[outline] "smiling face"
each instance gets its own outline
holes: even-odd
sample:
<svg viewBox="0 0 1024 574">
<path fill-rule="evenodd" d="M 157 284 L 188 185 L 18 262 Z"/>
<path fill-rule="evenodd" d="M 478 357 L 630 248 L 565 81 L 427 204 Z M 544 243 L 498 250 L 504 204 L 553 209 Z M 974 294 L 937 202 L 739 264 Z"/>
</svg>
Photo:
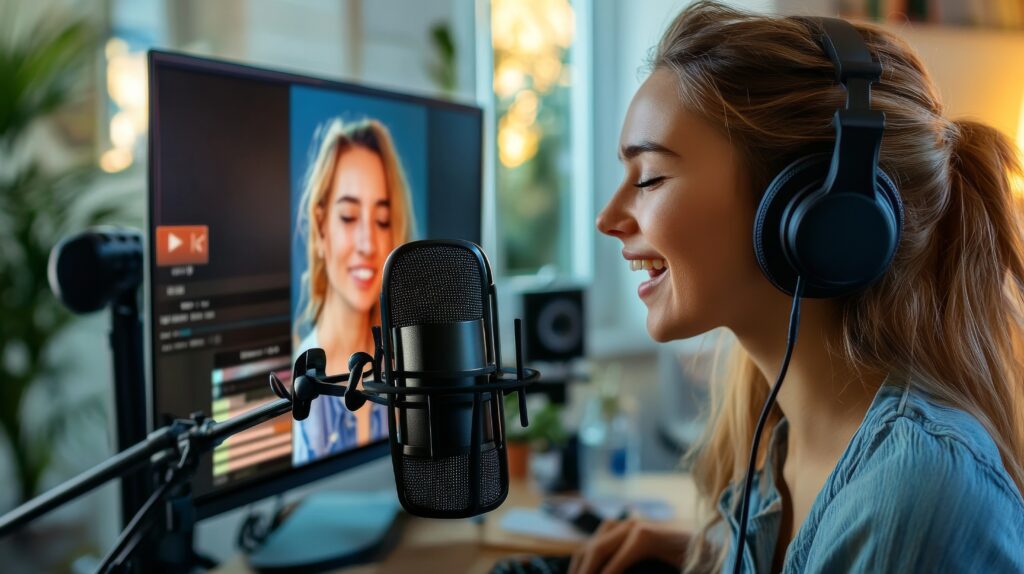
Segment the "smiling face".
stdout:
<svg viewBox="0 0 1024 574">
<path fill-rule="evenodd" d="M 363 147 L 355 146 L 344 150 L 338 159 L 326 204 L 316 209 L 328 282 L 328 297 L 336 297 L 357 312 L 369 312 L 379 298 L 382 279 L 381 275 L 384 262 L 393 247 L 392 242 L 389 198 L 384 167 L 379 155 Z"/>
<path fill-rule="evenodd" d="M 770 285 L 761 275 L 752 251 L 752 225 L 756 205 L 742 163 L 742 157 L 723 134 L 699 116 L 684 109 L 678 96 L 676 76 L 670 70 L 656 69 L 642 85 L 631 102 L 620 137 L 620 156 L 625 168 L 625 179 L 597 218 L 598 230 L 621 240 L 627 264 L 650 277 L 637 290 L 648 309 L 647 329 L 657 342 L 695 336 L 719 326 L 734 326 L 757 311 L 757 303 L 771 294 Z"/>
</svg>

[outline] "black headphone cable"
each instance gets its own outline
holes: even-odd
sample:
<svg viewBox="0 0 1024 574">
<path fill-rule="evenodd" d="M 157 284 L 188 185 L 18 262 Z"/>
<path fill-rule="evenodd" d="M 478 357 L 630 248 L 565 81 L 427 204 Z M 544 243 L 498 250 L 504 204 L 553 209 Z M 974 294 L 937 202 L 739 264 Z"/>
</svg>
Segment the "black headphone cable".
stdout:
<svg viewBox="0 0 1024 574">
<path fill-rule="evenodd" d="M 755 430 L 744 481 L 738 537 L 735 548 L 733 574 L 740 574 L 744 548 L 746 544 L 746 533 L 749 510 L 749 500 L 756 463 L 758 448 L 764 426 L 785 377 L 796 341 L 799 326 L 800 304 L 804 288 L 803 276 L 798 276 L 793 294 L 793 302 L 790 315 L 786 349 L 783 362 L 778 377 L 769 394 L 763 406 Z"/>
</svg>

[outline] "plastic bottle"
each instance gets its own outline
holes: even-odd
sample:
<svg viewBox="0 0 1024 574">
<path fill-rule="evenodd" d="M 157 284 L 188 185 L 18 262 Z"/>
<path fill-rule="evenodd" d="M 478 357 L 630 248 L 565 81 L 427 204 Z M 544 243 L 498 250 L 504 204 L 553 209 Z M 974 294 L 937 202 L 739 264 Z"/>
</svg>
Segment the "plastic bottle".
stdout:
<svg viewBox="0 0 1024 574">
<path fill-rule="evenodd" d="M 586 406 L 581 420 L 579 433 L 580 455 L 579 459 L 581 488 L 586 497 L 592 499 L 614 498 L 622 496 L 625 480 L 639 470 L 640 441 L 637 424 L 632 410 L 615 392 L 601 392 L 591 397 Z"/>
</svg>

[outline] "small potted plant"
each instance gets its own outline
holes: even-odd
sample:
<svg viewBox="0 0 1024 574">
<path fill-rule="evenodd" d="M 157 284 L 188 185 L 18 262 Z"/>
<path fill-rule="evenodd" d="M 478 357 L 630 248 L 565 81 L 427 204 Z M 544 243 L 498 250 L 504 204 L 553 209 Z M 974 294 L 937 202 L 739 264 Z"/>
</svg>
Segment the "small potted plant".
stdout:
<svg viewBox="0 0 1024 574">
<path fill-rule="evenodd" d="M 561 422 L 561 409 L 555 404 L 547 403 L 541 408 L 532 412 L 528 427 L 524 428 L 519 425 L 518 394 L 512 394 L 505 397 L 506 441 L 510 479 L 519 480 L 527 478 L 530 474 L 530 459 L 533 452 L 548 453 L 564 446 L 567 436 Z"/>
<path fill-rule="evenodd" d="M 504 396 L 505 425 L 506 433 L 506 448 L 508 459 L 509 479 L 514 480 L 521 480 L 526 478 L 529 472 L 529 454 L 530 450 L 528 428 L 521 427 L 518 417 L 518 394 L 512 394 Z"/>
</svg>

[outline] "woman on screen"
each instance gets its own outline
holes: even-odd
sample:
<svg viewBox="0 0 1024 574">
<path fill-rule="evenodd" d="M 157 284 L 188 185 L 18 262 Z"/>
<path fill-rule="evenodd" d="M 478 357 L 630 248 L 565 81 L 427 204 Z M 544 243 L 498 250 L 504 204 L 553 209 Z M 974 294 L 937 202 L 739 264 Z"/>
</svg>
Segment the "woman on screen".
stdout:
<svg viewBox="0 0 1024 574">
<path fill-rule="evenodd" d="M 299 207 L 298 231 L 306 240 L 307 265 L 303 274 L 296 333 L 295 357 L 308 349 L 318 347 L 326 352 L 329 373 L 345 372 L 351 354 L 361 351 L 373 354 L 372 326 L 379 325 L 379 299 L 384 261 L 392 250 L 413 236 L 408 186 L 388 129 L 378 120 L 366 120 L 347 124 L 336 118 L 321 126 L 318 151 L 309 170 Z M 309 417 L 293 426 L 293 463 L 301 464 L 387 436 L 386 407 L 370 403 L 355 413 L 349 412 L 338 397 L 322 397 L 313 402 Z"/>
</svg>

